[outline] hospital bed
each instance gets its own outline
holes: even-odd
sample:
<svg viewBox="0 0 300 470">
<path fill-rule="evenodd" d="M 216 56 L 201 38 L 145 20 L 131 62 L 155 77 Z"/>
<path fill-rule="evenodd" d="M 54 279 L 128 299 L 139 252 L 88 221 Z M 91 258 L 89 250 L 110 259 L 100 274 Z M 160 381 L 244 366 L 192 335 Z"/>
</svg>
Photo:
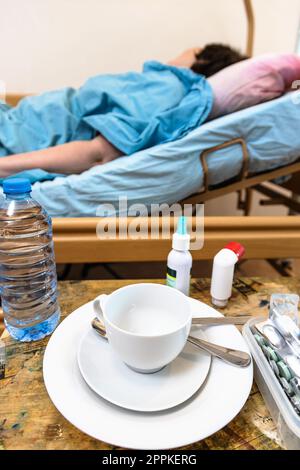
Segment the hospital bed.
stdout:
<svg viewBox="0 0 300 470">
<path fill-rule="evenodd" d="M 178 201 L 195 205 L 237 191 L 258 190 L 272 198 L 266 183 L 277 179 L 277 188 L 281 184 L 278 178 L 300 174 L 300 135 L 299 131 L 300 105 L 296 105 L 298 92 L 277 99 L 207 123 L 176 142 L 160 145 L 131 156 L 122 158 L 103 166 L 93 168 L 81 175 L 75 175 L 35 184 L 33 194 L 54 216 L 54 229 L 57 261 L 69 263 L 164 260 L 170 245 L 170 240 L 119 240 L 99 240 L 96 236 L 96 229 L 99 219 L 94 217 L 98 205 L 102 203 L 117 204 L 119 195 L 127 195 L 129 204 L 142 202 L 150 207 L 152 203 L 173 203 Z M 207 217 L 205 223 L 205 248 L 194 253 L 195 259 L 209 259 L 228 239 L 238 239 L 246 244 L 248 258 L 300 257 L 300 221 L 299 217 L 259 218 L 252 217 L 215 218 Z M 300 212 L 297 201 L 282 195 L 283 200 L 276 202 L 284 203 L 296 212 Z M 66 198 L 71 212 L 67 218 L 57 218 L 56 210 L 63 210 Z M 82 197 L 85 201 L 83 208 Z"/>
<path fill-rule="evenodd" d="M 300 134 L 299 130 L 300 114 L 300 92 L 293 92 L 275 100 L 207 122 L 177 141 L 162 144 L 90 169 L 78 175 L 61 176 L 49 181 L 37 182 L 33 185 L 33 195 L 46 209 L 52 217 L 94 217 L 101 214 L 101 205 L 109 204 L 115 208 L 112 212 L 106 211 L 106 216 L 123 213 L 123 209 L 119 205 L 119 197 L 126 197 L 128 206 L 144 203 L 150 213 L 155 204 L 159 205 L 164 203 L 171 205 L 178 202 L 194 204 L 201 203 L 237 191 L 248 191 L 252 188 L 263 190 L 265 182 L 284 177 L 300 171 Z M 249 210 L 249 202 L 240 200 L 239 205 L 247 214 Z M 297 203 L 292 203 L 295 211 Z M 48 179 L 49 175 L 45 173 L 44 177 Z"/>
<path fill-rule="evenodd" d="M 94 217 L 97 206 L 103 203 L 110 203 L 116 206 L 119 195 L 127 195 L 129 204 L 142 202 L 148 207 L 153 203 L 173 203 L 178 201 L 195 205 L 234 192 L 239 193 L 239 208 L 249 215 L 252 189 L 262 192 L 272 202 L 285 204 L 295 213 L 300 213 L 300 204 L 296 197 L 288 197 L 275 189 L 289 183 L 282 178 L 300 173 L 300 135 L 299 131 L 300 105 L 296 105 L 290 94 L 278 99 L 207 123 L 189 134 L 179 141 L 158 146 L 129 157 L 124 157 L 102 167 L 93 168 L 81 175 L 75 175 L 35 184 L 33 194 L 48 210 L 54 218 L 54 234 L 57 261 L 63 263 L 131 261 L 157 261 L 165 259 L 170 246 L 170 239 L 120 240 L 118 229 L 116 240 L 99 240 L 96 235 L 96 229 L 99 219 Z M 193 253 L 194 259 L 208 259 L 230 239 L 237 239 L 246 245 L 248 258 L 263 258 L 300 257 L 300 221 L 298 217 L 271 217 L 267 218 L 247 217 L 207 217 L 205 223 L 205 248 Z M 251 0 L 244 0 L 248 21 L 247 53 L 251 56 L 254 34 L 254 18 Z M 7 100 L 11 104 L 15 105 L 22 96 L 10 95 Z M 67 211 L 65 204 L 69 200 Z"/>
</svg>

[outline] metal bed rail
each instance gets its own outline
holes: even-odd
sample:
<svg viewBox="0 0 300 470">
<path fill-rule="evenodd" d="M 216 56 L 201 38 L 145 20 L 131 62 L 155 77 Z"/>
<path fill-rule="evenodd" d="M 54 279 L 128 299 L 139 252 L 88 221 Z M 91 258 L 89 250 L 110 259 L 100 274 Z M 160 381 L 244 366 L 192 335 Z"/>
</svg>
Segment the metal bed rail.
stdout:
<svg viewBox="0 0 300 470">
<path fill-rule="evenodd" d="M 245 140 L 242 138 L 236 138 L 205 150 L 200 155 L 200 160 L 203 172 L 203 183 L 198 192 L 182 200 L 180 204 L 199 204 L 235 192 L 239 192 L 238 204 L 238 208 L 245 211 L 248 216 L 250 209 L 251 190 L 256 190 L 262 192 L 261 185 L 263 183 L 271 181 L 281 177 L 294 175 L 300 172 L 300 158 L 295 163 L 257 174 L 249 174 L 249 163 L 250 159 Z M 234 152 L 234 147 L 238 145 L 242 148 L 242 165 L 240 173 L 237 177 L 233 179 L 215 187 L 209 184 L 209 170 L 208 159 L 209 155 L 225 148 L 232 146 Z M 294 210 L 296 206 L 292 202 L 292 208 L 290 202 L 291 198 L 281 196 L 280 203 Z M 274 189 L 272 194 L 268 192 L 268 197 L 278 197 L 282 194 L 275 194 Z M 246 190 L 246 197 L 243 201 L 242 192 Z"/>
</svg>

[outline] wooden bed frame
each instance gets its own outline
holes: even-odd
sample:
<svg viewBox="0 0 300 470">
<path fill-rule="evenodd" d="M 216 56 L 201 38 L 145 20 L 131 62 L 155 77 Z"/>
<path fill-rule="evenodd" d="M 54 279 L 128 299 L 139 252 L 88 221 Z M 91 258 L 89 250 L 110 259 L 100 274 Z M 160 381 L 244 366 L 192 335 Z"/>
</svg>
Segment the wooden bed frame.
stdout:
<svg viewBox="0 0 300 470">
<path fill-rule="evenodd" d="M 181 203 L 198 204 L 234 192 L 239 192 L 239 208 L 244 210 L 245 215 L 249 214 L 251 203 L 251 196 L 253 188 L 269 198 L 270 203 L 284 204 L 295 213 L 300 213 L 300 201 L 293 197 L 289 198 L 268 186 L 268 182 L 282 176 L 294 175 L 299 182 L 300 168 L 300 161 L 288 166 L 257 175 L 251 175 L 248 171 L 249 157 L 246 144 L 243 139 L 238 138 L 218 146 L 205 150 L 200 156 L 204 174 L 204 187 Z M 238 240 L 246 246 L 246 258 L 254 259 L 300 258 L 300 217 L 205 217 L 205 241 L 203 249 L 193 252 L 193 259 L 198 260 L 205 260 L 209 259 L 230 240 Z M 164 261 L 170 249 L 170 238 L 153 240 L 149 237 L 145 239 L 122 239 L 117 229 L 116 239 L 110 240 L 101 240 L 97 238 L 96 229 L 99 219 L 95 218 L 65 218 L 53 220 L 54 238 L 57 263 L 96 263 L 145 261 Z M 238 178 L 224 185 L 212 188 L 209 184 L 209 176 L 206 158 L 212 152 L 228 146 L 232 146 L 241 145 L 243 152 L 243 164 L 241 173 Z M 251 0 L 243 0 L 247 17 L 248 28 L 246 52 L 250 57 L 253 53 L 255 24 L 254 12 Z M 11 105 L 15 105 L 25 96 L 19 94 L 9 94 L 6 101 Z M 174 220 L 172 220 L 170 229 L 174 230 Z M 195 217 L 193 221 L 194 227 L 196 222 Z"/>
</svg>

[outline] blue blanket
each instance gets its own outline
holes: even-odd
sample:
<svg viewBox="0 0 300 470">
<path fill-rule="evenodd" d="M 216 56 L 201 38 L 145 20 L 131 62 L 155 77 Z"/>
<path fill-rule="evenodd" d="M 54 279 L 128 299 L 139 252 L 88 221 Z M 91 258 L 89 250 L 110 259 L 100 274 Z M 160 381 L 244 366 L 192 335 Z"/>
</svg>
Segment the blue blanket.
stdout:
<svg viewBox="0 0 300 470">
<path fill-rule="evenodd" d="M 96 166 L 80 175 L 72 175 L 50 181 L 38 182 L 33 185 L 33 197 L 54 217 L 93 217 L 102 213 L 105 207 L 108 215 L 114 216 L 113 206 L 119 214 L 119 197 L 127 198 L 128 208 L 136 204 L 145 204 L 150 211 L 152 204 L 173 204 L 203 189 L 203 170 L 199 156 L 205 150 L 239 137 L 245 140 L 249 155 L 249 174 L 256 174 L 291 164 L 299 159 L 300 149 L 299 114 L 300 91 L 282 97 L 209 122 L 191 132 L 182 139 L 139 152 L 134 155 L 117 159 L 104 165 Z M 243 160 L 242 149 L 238 144 L 212 153 L 207 158 L 210 185 L 218 185 L 240 175 Z M 135 206 L 134 210 L 139 211 L 139 206 Z M 123 206 L 121 214 L 126 214 Z"/>
<path fill-rule="evenodd" d="M 54 217 L 91 217 L 102 214 L 104 206 L 108 215 L 114 216 L 114 211 L 108 209 L 110 204 L 119 212 L 119 197 L 127 198 L 128 206 L 139 212 L 139 204 L 145 204 L 150 211 L 152 204 L 173 204 L 203 189 L 203 171 L 199 156 L 203 151 L 238 137 L 245 139 L 249 155 L 249 174 L 264 172 L 298 161 L 300 153 L 299 111 L 300 91 L 286 95 L 281 98 L 211 121 L 194 130 L 182 139 L 139 152 L 132 156 L 122 157 L 104 165 L 96 166 L 80 175 L 71 175 L 65 178 L 57 178 L 53 181 L 37 182 L 33 187 L 33 197 Z M 210 185 L 217 185 L 240 175 L 243 158 L 241 146 L 236 145 L 212 153 L 207 157 Z M 132 204 L 138 204 L 134 209 Z M 126 214 L 123 208 L 121 214 Z"/>
<path fill-rule="evenodd" d="M 26 152 L 77 140 L 88 140 L 100 133 L 125 154 L 129 155 L 146 148 L 178 139 L 204 122 L 207 118 L 211 110 L 213 98 L 210 86 L 203 76 L 196 74 L 188 69 L 169 66 L 153 61 L 144 63 L 143 73 L 133 72 L 116 75 L 99 75 L 89 79 L 80 89 L 67 88 L 23 99 L 15 109 L 0 103 L 0 156 Z M 32 181 L 50 179 L 54 176 L 40 170 L 28 173 Z"/>
</svg>

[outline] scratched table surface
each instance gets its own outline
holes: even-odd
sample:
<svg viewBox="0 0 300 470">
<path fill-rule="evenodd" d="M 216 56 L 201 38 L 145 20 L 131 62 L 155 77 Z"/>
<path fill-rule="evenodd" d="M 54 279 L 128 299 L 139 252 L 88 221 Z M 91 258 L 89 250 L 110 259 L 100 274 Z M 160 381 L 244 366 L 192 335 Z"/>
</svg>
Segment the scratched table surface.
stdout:
<svg viewBox="0 0 300 470">
<path fill-rule="evenodd" d="M 65 450 L 76 449 L 111 450 L 116 448 L 87 436 L 72 425 L 57 411 L 48 396 L 43 382 L 42 365 L 43 355 L 49 338 L 33 343 L 16 343 L 4 332 L 3 338 L 6 344 L 7 362 L 5 378 L 0 381 L 0 449 L 29 449 L 33 450 L 44 449 L 56 449 Z M 237 417 L 220 431 L 208 438 L 184 448 L 191 450 L 223 450 L 263 450 L 280 449 L 276 428 L 257 388 L 254 383 L 249 399 Z M 222 312 L 226 315 L 237 315 L 244 314 L 256 316 L 266 315 L 268 311 L 268 302 L 272 293 L 300 292 L 300 279 L 290 278 L 281 278 L 273 280 L 258 278 L 243 278 L 235 280 L 232 298 L 227 308 Z M 60 303 L 63 319 L 81 305 L 91 300 L 101 293 L 109 293 L 119 287 L 137 281 L 73 281 L 59 283 Z M 210 280 L 200 279 L 192 281 L 191 296 L 210 304 L 209 292 Z"/>
</svg>

